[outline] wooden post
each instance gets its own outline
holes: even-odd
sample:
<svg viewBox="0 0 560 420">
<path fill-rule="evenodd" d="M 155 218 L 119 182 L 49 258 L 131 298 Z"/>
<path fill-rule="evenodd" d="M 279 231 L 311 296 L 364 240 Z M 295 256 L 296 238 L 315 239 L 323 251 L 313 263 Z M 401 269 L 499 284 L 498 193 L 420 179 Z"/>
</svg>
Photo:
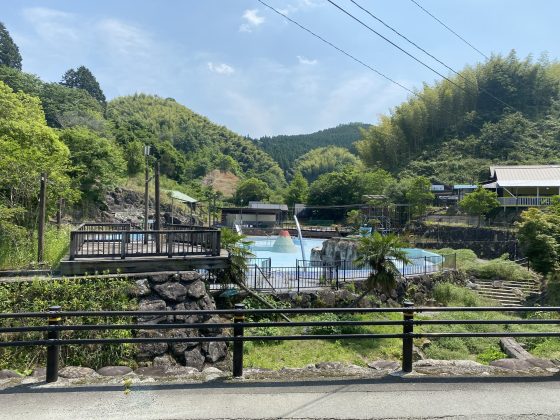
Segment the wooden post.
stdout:
<svg viewBox="0 0 560 420">
<path fill-rule="evenodd" d="M 62 215 L 63 199 L 61 198 L 59 198 L 58 203 L 58 207 L 56 217 L 57 229 L 60 230 L 62 221 Z"/>
<path fill-rule="evenodd" d="M 154 230 L 159 231 L 160 229 L 160 166 L 159 162 L 156 162 L 155 167 L 155 213 Z M 155 236 L 156 244 L 156 253 L 160 253 L 160 236 L 157 232 Z"/>
<path fill-rule="evenodd" d="M 46 196 L 47 174 L 43 172 L 40 178 L 40 186 L 39 209 L 39 214 L 38 237 L 38 263 L 43 262 L 44 254 L 44 232 L 45 226 L 46 204 Z"/>
</svg>

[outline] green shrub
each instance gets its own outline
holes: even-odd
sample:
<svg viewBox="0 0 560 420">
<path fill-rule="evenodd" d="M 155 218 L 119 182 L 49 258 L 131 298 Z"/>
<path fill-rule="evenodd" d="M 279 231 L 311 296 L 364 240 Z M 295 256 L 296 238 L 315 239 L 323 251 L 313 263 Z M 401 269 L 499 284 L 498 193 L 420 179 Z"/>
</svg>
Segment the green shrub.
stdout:
<svg viewBox="0 0 560 420">
<path fill-rule="evenodd" d="M 252 336 L 262 336 L 266 337 L 277 336 L 283 334 L 283 329 L 279 327 L 253 327 L 247 329 L 247 335 Z M 259 340 L 255 343 L 266 344 L 278 344 L 281 340 Z M 266 318 L 261 318 L 258 322 L 271 322 L 271 320 Z"/>
<path fill-rule="evenodd" d="M 438 283 L 434 288 L 432 293 L 435 300 L 440 304 L 444 306 L 465 306 L 469 307 L 478 306 L 489 306 L 496 305 L 496 302 L 490 299 L 485 298 L 479 295 L 475 292 L 467 288 L 444 282 L 445 283 Z"/>
<path fill-rule="evenodd" d="M 0 283 L 0 312 L 43 312 L 51 305 L 60 305 L 64 311 L 79 310 L 95 311 L 106 310 L 133 310 L 137 308 L 137 301 L 129 296 L 130 281 L 122 278 L 88 278 L 90 279 L 36 280 L 29 282 L 20 282 Z M 134 366 L 135 345 L 131 344 L 121 344 L 117 345 L 68 345 L 61 348 L 61 360 L 68 365 L 79 365 L 97 368 L 106 365 L 122 364 Z M 6 368 L 17 369 L 23 372 L 45 363 L 46 351 L 44 347 L 14 347 L 0 350 L 0 369 Z M 66 331 L 61 333 L 61 338 L 119 338 L 132 337 L 132 332 L 125 330 L 111 330 L 107 331 Z M 45 325 L 45 319 L 30 319 L 0 319 L 0 326 Z M 44 333 L 37 332 L 19 334 L 0 334 L 0 340 L 23 340 L 44 339 Z M 77 317 L 62 321 L 67 324 L 78 325 L 104 322 L 104 318 Z M 108 323 L 120 324 L 134 322 L 133 318 L 115 317 L 107 319 Z"/>
<path fill-rule="evenodd" d="M 488 364 L 492 361 L 501 359 L 503 358 L 507 358 L 507 355 L 501 351 L 496 348 L 492 347 L 489 347 L 483 352 L 477 355 L 476 359 L 479 363 Z"/>
<path fill-rule="evenodd" d="M 0 269 L 12 269 L 33 268 L 36 266 L 37 254 L 37 234 L 35 231 L 31 237 L 23 230 L 16 234 L 20 237 L 12 238 L 10 242 L 6 241 L 0 243 Z M 45 242 L 44 261 L 48 266 L 53 268 L 57 266 L 60 261 L 68 250 L 70 239 L 70 227 L 66 226 L 59 230 L 50 225 L 45 231 Z"/>
<path fill-rule="evenodd" d="M 552 306 L 560 306 L 560 272 L 556 271 L 549 274 L 546 278 L 546 304 Z"/>
<path fill-rule="evenodd" d="M 313 335 L 326 335 L 349 334 L 359 334 L 366 333 L 367 329 L 363 326 L 357 325 L 329 325 L 325 326 L 312 326 L 307 328 L 306 333 Z M 330 322 L 345 321 L 359 321 L 360 318 L 351 314 L 345 314 L 325 313 L 313 318 L 313 321 L 326 321 Z"/>
</svg>

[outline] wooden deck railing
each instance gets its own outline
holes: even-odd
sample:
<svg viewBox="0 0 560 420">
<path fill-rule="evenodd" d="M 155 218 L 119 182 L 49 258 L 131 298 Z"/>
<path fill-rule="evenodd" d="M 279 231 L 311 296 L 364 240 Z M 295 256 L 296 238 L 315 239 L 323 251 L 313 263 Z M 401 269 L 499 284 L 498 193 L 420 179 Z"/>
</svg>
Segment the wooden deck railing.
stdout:
<svg viewBox="0 0 560 420">
<path fill-rule="evenodd" d="M 220 231 L 216 229 L 198 227 L 194 229 L 146 231 L 142 230 L 130 230 L 130 224 L 88 224 L 88 226 L 83 225 L 77 230 L 71 232 L 70 249 L 69 259 L 73 260 L 77 258 L 90 258 L 119 257 L 123 259 L 129 257 L 158 256 L 168 256 L 166 257 L 197 255 L 220 256 Z"/>
</svg>

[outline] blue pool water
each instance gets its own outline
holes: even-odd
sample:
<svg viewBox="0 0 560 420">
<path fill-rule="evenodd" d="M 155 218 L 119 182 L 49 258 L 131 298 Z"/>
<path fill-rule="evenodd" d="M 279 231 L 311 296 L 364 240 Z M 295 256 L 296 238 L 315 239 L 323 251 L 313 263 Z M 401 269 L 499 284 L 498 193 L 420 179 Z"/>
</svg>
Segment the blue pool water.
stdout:
<svg viewBox="0 0 560 420">
<path fill-rule="evenodd" d="M 303 238 L 303 245 L 305 258 L 302 258 L 300 243 L 298 238 L 292 238 L 295 246 L 295 251 L 291 253 L 284 253 L 272 252 L 271 249 L 277 237 L 277 236 L 264 237 L 260 236 L 250 236 L 246 239 L 254 243 L 249 247 L 256 258 L 270 258 L 272 267 L 296 267 L 296 260 L 310 260 L 311 250 L 316 247 L 321 247 L 323 243 L 326 239 Z M 416 248 L 404 248 L 412 263 L 403 267 L 401 263 L 396 265 L 403 274 L 420 271 L 420 269 L 426 269 L 426 271 L 438 271 L 436 270 L 431 270 L 430 267 L 439 264 L 443 261 L 442 255 Z"/>
<path fill-rule="evenodd" d="M 284 253 L 272 252 L 271 249 L 278 236 L 263 237 L 259 236 L 249 236 L 245 239 L 254 243 L 249 247 L 256 258 L 270 258 L 272 267 L 296 267 L 296 260 L 303 260 L 299 238 L 292 238 L 295 246 L 295 251 L 291 253 Z M 321 247 L 325 239 L 303 238 L 303 244 L 305 260 L 310 260 L 311 248 Z"/>
</svg>

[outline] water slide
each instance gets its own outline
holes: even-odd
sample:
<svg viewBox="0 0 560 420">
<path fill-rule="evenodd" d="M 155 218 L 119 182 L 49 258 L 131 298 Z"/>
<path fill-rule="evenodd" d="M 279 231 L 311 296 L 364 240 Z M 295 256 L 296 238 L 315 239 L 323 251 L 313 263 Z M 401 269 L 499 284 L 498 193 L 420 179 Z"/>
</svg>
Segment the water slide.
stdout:
<svg viewBox="0 0 560 420">
<path fill-rule="evenodd" d="M 297 217 L 294 213 L 294 218 L 296 225 L 300 242 L 301 251 L 302 255 L 302 260 L 305 261 L 305 254 L 304 250 L 303 239 L 301 231 L 301 228 Z"/>
</svg>

